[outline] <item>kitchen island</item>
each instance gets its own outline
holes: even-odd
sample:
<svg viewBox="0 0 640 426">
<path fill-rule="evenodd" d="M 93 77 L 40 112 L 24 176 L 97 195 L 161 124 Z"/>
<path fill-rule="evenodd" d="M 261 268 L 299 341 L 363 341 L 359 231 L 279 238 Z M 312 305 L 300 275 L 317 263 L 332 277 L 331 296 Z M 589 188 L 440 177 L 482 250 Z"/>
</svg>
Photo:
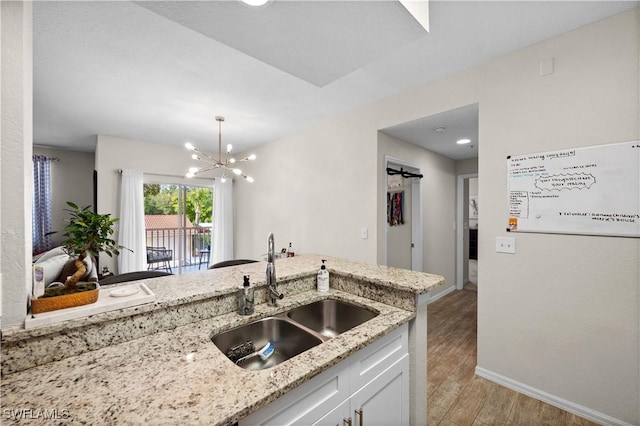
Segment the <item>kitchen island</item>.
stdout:
<svg viewBox="0 0 640 426">
<path fill-rule="evenodd" d="M 1 397 L 3 425 L 23 417 L 55 418 L 57 423 L 118 424 L 232 424 L 261 409 L 400 327 L 408 323 L 411 373 L 411 421 L 416 425 L 426 419 L 426 362 L 426 303 L 429 291 L 443 283 L 443 277 L 313 255 L 276 260 L 279 290 L 286 294 L 276 307 L 266 305 L 264 262 L 143 281 L 157 296 L 154 304 L 128 308 L 31 330 L 8 330 L 3 333 Z M 310 349 L 274 367 L 258 371 L 249 371 L 236 366 L 211 342 L 211 334 L 326 298 L 338 299 L 375 310 L 378 316 L 336 337 Z M 257 287 L 255 312 L 247 317 L 235 313 L 235 293 L 244 275 L 250 275 L 252 283 Z M 332 288 L 328 294 L 315 291 L 315 275 L 323 257 L 327 259 Z"/>
</svg>

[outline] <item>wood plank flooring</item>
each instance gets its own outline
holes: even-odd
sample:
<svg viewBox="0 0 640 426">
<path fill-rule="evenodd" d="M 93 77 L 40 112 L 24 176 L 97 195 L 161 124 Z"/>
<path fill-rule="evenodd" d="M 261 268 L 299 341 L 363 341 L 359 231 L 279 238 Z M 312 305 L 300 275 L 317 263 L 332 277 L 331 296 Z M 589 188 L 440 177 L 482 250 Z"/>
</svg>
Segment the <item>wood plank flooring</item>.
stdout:
<svg viewBox="0 0 640 426">
<path fill-rule="evenodd" d="M 442 426 L 527 425 L 589 426 L 597 424 L 565 411 L 484 379 L 474 374 L 477 352 L 477 291 L 463 290 L 455 291 L 428 306 L 428 426 Z"/>
</svg>

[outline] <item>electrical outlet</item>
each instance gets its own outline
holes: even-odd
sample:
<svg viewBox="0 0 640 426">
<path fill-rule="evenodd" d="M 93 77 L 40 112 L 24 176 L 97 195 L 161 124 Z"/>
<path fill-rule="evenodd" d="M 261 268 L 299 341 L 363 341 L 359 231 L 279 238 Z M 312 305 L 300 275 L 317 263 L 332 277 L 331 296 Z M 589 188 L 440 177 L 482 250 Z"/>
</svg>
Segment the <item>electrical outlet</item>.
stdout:
<svg viewBox="0 0 640 426">
<path fill-rule="evenodd" d="M 367 239 L 368 237 L 368 229 L 366 228 L 362 228 L 361 231 L 361 238 L 363 239 Z"/>
<path fill-rule="evenodd" d="M 516 250 L 515 243 L 515 238 L 509 237 L 496 237 L 496 252 L 500 253 L 504 253 L 515 254 Z"/>
</svg>

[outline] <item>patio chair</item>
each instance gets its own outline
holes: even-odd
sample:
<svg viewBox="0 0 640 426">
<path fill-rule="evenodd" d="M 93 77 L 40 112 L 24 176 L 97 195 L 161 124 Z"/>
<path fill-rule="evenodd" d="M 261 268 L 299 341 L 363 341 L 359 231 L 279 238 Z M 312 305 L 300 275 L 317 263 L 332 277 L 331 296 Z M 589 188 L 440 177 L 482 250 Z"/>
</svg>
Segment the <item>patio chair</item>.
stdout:
<svg viewBox="0 0 640 426">
<path fill-rule="evenodd" d="M 202 264 L 208 264 L 210 259 L 210 245 L 205 248 L 199 250 L 198 270 L 199 269 L 200 269 Z"/>
<path fill-rule="evenodd" d="M 173 250 L 167 249 L 164 247 L 147 247 L 147 258 L 148 270 L 152 270 L 152 265 L 156 264 L 163 265 L 153 268 L 153 270 L 162 269 L 167 270 L 172 273 L 170 262 L 173 258 Z"/>
</svg>

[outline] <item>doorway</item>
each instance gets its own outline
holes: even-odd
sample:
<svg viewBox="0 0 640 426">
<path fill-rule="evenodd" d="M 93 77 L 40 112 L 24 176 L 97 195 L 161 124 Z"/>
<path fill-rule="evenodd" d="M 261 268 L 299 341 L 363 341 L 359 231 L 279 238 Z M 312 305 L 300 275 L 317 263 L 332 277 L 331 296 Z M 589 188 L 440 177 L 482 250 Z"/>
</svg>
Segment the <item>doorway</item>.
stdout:
<svg viewBox="0 0 640 426">
<path fill-rule="evenodd" d="M 207 270 L 211 252 L 213 195 L 213 189 L 209 187 L 201 187 L 176 184 L 156 184 L 144 183 L 145 225 L 148 269 L 161 269 L 180 274 L 196 271 L 203 268 Z"/>
<path fill-rule="evenodd" d="M 478 218 L 479 208 L 478 185 L 478 173 L 464 174 L 457 176 L 457 212 L 456 227 L 457 231 L 456 270 L 456 288 L 461 291 L 468 284 L 470 289 L 477 289 L 478 281 L 477 277 L 478 247 L 478 241 L 479 223 Z"/>
<path fill-rule="evenodd" d="M 420 178 L 409 176 L 421 174 L 418 166 L 397 158 L 385 156 L 385 170 L 393 170 L 387 173 L 387 183 L 386 188 L 387 194 L 385 231 L 384 236 L 384 265 L 422 272 L 423 264 L 422 227 L 422 208 Z M 404 175 L 397 172 L 406 172 Z"/>
</svg>

